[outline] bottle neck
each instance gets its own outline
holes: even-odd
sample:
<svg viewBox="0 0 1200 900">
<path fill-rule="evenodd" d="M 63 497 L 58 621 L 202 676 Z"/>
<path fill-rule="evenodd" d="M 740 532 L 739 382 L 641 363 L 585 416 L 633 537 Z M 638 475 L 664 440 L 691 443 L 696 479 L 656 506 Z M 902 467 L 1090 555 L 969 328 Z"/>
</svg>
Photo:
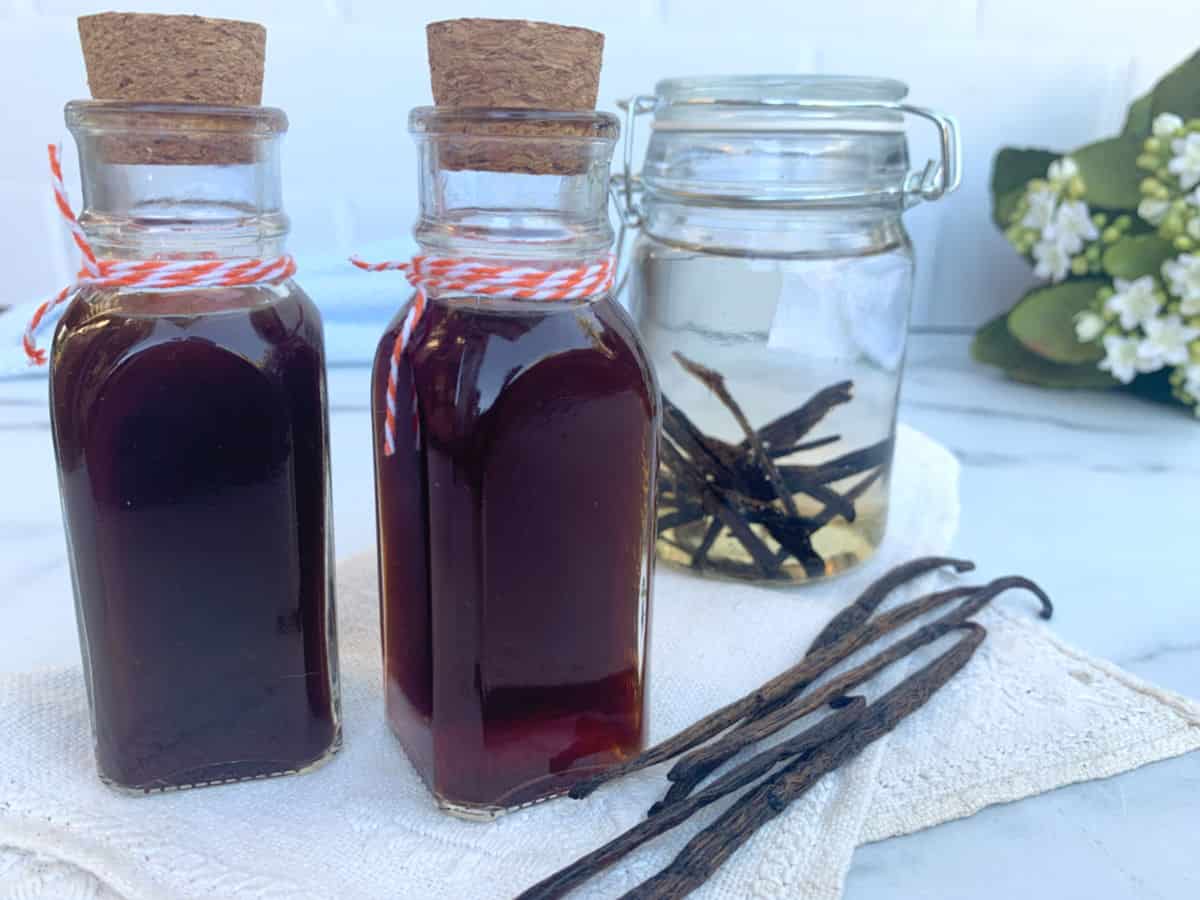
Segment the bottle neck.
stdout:
<svg viewBox="0 0 1200 900">
<path fill-rule="evenodd" d="M 608 217 L 609 164 L 615 137 L 615 120 L 601 113 L 559 114 L 530 111 L 444 111 L 428 108 L 415 110 L 411 120 L 418 149 L 420 212 L 413 232 L 423 254 L 526 264 L 587 263 L 607 256 L 615 236 Z M 514 126 L 531 128 L 531 134 L 494 130 Z M 563 134 L 563 127 L 585 131 L 582 135 Z"/>
<path fill-rule="evenodd" d="M 130 104 L 77 103 L 68 106 L 67 118 L 79 151 L 83 200 L 78 218 L 97 256 L 102 259 L 223 259 L 275 257 L 284 254 L 289 222 L 282 205 L 280 147 L 287 120 L 277 110 L 244 109 L 158 107 Z"/>
<path fill-rule="evenodd" d="M 413 233 L 423 253 L 431 255 L 494 260 L 534 261 L 585 261 L 602 257 L 610 251 L 614 236 L 607 214 L 607 172 L 576 175 L 558 175 L 440 170 L 432 167 L 422 172 L 420 214 Z"/>
</svg>

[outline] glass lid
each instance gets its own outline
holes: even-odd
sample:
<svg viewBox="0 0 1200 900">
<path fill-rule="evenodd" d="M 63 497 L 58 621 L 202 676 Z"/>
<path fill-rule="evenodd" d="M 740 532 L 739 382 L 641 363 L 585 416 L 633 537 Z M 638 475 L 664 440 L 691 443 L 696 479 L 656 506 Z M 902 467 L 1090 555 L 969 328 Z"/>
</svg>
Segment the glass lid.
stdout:
<svg viewBox="0 0 1200 900">
<path fill-rule="evenodd" d="M 852 76 L 799 74 L 791 75 L 713 76 L 662 79 L 655 87 L 654 130 L 726 130 L 753 131 L 826 130 L 888 132 L 895 133 L 904 131 L 903 113 L 897 108 L 907 95 L 907 85 L 894 79 Z"/>
<path fill-rule="evenodd" d="M 907 86 L 896 79 L 837 75 L 773 74 L 671 78 L 658 82 L 654 95 L 642 95 L 625 100 L 624 171 L 616 181 L 623 190 L 625 220 L 635 223 L 640 217 L 635 195 L 709 205 L 812 206 L 874 204 L 907 207 L 921 201 L 934 201 L 958 187 L 961 151 L 956 124 L 951 117 L 906 103 Z M 924 119 L 937 127 L 940 157 L 910 170 L 906 126 L 909 115 Z M 634 128 L 640 116 L 651 117 L 651 134 L 640 176 L 633 171 Z"/>
</svg>

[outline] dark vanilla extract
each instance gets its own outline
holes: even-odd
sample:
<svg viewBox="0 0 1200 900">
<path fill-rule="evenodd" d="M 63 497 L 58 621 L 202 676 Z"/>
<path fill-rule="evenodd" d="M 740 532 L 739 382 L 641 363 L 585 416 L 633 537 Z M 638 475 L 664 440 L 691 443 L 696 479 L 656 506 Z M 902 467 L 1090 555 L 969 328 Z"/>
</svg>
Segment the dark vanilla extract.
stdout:
<svg viewBox="0 0 1200 900">
<path fill-rule="evenodd" d="M 656 468 L 657 399 L 651 374 L 625 314 L 612 301 L 498 304 L 475 298 L 432 299 L 400 364 L 395 455 L 376 454 L 387 709 L 390 723 L 441 804 L 460 812 L 485 814 L 557 794 L 582 778 L 635 755 L 643 745 L 646 607 L 651 552 L 653 474 Z M 382 339 L 373 374 L 375 435 L 382 435 L 389 358 L 403 312 Z"/>
<path fill-rule="evenodd" d="M 340 743 L 328 529 L 327 429 L 320 321 L 314 305 L 293 286 L 87 295 L 76 300 L 63 318 L 55 344 L 51 388 L 53 421 L 101 778 L 117 787 L 149 791 L 301 771 L 326 758 Z"/>
</svg>

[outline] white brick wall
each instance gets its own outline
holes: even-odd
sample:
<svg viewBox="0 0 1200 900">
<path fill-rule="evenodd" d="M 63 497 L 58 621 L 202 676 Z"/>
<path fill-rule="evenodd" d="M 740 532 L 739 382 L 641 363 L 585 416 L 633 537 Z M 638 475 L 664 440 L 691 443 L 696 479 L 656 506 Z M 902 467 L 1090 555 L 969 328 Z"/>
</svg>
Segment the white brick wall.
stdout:
<svg viewBox="0 0 1200 900">
<path fill-rule="evenodd" d="M 293 125 L 285 153 L 286 197 L 294 225 L 292 246 L 299 254 L 346 253 L 369 242 L 406 235 L 414 214 L 414 154 L 404 128 L 408 108 L 429 101 L 423 26 L 429 20 L 465 15 L 528 17 L 596 27 L 608 34 L 601 103 L 610 110 L 618 97 L 649 90 L 657 79 L 667 75 L 807 71 L 889 75 L 909 82 L 914 102 L 955 114 L 963 127 L 966 158 L 964 188 L 946 202 L 908 214 L 921 262 L 915 323 L 924 328 L 969 328 L 1008 305 L 1029 277 L 989 223 L 987 183 L 991 157 L 1001 144 L 1044 144 L 1067 149 L 1117 128 L 1128 100 L 1192 50 L 1197 34 L 1178 0 L 765 0 L 571 0 L 453 0 L 425 3 L 359 0 L 124 0 L 114 5 L 129 11 L 183 12 L 256 19 L 269 26 L 266 102 L 286 108 Z M 50 209 L 45 183 L 43 144 L 63 137 L 62 103 L 86 93 L 73 18 L 108 6 L 70 0 L 0 0 L 0 80 L 6 100 L 0 115 L 0 262 L 8 273 L 9 303 L 52 292 L 73 263 Z M 913 137 L 914 157 L 932 153 L 931 135 L 918 130 Z"/>
</svg>

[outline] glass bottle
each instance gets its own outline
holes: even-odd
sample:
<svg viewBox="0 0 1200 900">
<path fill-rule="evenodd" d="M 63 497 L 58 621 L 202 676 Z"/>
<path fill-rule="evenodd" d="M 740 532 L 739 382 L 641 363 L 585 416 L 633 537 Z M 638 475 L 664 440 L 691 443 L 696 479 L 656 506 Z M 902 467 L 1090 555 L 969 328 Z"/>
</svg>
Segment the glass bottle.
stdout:
<svg viewBox="0 0 1200 900">
<path fill-rule="evenodd" d="M 321 321 L 313 302 L 291 281 L 219 288 L 83 288 L 57 326 L 51 359 L 52 424 L 100 777 L 114 787 L 143 793 L 305 771 L 333 755 L 341 740 L 335 636 L 327 411 Z M 210 259 L 275 257 L 283 253 L 288 222 L 281 205 L 279 147 L 288 123 L 279 109 L 74 101 L 65 113 L 81 159 L 83 197 L 80 222 L 99 259 Z"/>
<path fill-rule="evenodd" d="M 609 294 L 578 301 L 539 301 L 430 290 L 426 308 L 399 363 L 395 454 L 385 455 L 381 439 L 391 352 L 406 311 L 399 313 L 379 343 L 373 381 L 383 638 L 387 712 L 390 724 L 443 809 L 479 819 L 560 793 L 577 780 L 639 752 L 645 732 L 646 633 L 653 547 L 652 517 L 659 404 L 651 369 L 628 316 Z M 609 161 L 618 125 L 610 114 L 420 108 L 409 119 L 419 149 L 421 210 L 414 234 L 424 255 L 553 268 L 599 261 L 609 253 L 613 237 L 606 212 Z M 574 158 L 561 174 L 507 171 L 471 157 Z M 547 125 L 573 127 L 577 137 L 539 136 Z M 495 124 L 528 134 L 495 136 Z"/>
<path fill-rule="evenodd" d="M 658 556 L 711 576 L 770 583 L 804 582 L 839 573 L 871 557 L 883 538 L 887 519 L 889 475 L 912 292 L 915 257 L 901 214 L 919 200 L 935 200 L 958 184 L 957 139 L 952 120 L 901 103 L 908 88 L 893 80 L 829 76 L 751 76 L 668 79 L 629 105 L 630 117 L 653 112 L 652 131 L 640 178 L 625 180 L 629 219 L 640 227 L 629 278 L 630 304 L 662 385 L 667 439 L 659 485 Z M 941 131 L 943 162 L 911 172 L 904 122 L 906 112 L 933 119 Z M 756 448 L 744 425 L 690 363 L 720 376 L 763 446 Z"/>
</svg>

